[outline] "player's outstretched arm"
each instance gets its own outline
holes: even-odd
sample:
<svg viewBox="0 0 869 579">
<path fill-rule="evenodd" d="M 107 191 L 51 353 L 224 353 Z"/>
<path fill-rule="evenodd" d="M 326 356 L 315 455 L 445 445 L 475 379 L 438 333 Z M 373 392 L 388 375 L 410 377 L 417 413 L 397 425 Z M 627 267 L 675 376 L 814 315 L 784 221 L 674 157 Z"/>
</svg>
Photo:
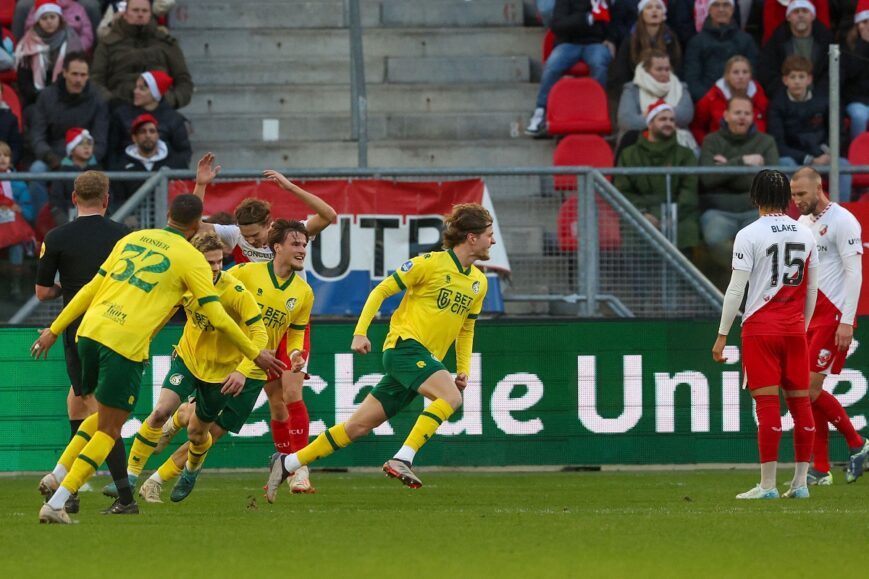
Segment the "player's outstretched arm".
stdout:
<svg viewBox="0 0 869 579">
<path fill-rule="evenodd" d="M 214 166 L 215 157 L 212 153 L 208 152 L 198 161 L 195 181 L 195 185 L 193 193 L 204 202 L 206 189 L 216 178 L 219 174 L 221 170 L 221 165 Z"/>
<path fill-rule="evenodd" d="M 283 189 L 290 192 L 298 198 L 310 209 L 316 213 L 306 221 L 306 228 L 310 237 L 312 237 L 318 234 L 334 221 L 337 216 L 336 211 L 327 203 L 317 196 L 307 191 L 296 185 L 279 172 L 272 170 L 266 170 L 264 173 L 265 178 L 273 182 Z"/>
<path fill-rule="evenodd" d="M 714 361 L 723 363 L 727 361 L 723 355 L 723 351 L 726 344 L 726 338 L 729 333 L 735 318 L 738 313 L 749 277 L 750 272 L 741 270 L 733 270 L 730 282 L 725 293 L 721 318 L 717 337 L 712 349 L 712 356 Z"/>
</svg>

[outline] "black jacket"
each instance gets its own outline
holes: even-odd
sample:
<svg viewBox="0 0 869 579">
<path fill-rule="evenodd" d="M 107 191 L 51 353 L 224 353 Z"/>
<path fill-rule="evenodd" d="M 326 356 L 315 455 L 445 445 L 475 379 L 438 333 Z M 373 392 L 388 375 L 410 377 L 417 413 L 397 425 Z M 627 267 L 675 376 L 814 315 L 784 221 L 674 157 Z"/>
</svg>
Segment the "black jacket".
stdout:
<svg viewBox="0 0 869 579">
<path fill-rule="evenodd" d="M 614 39 L 610 33 L 608 24 L 603 22 L 591 22 L 591 0 L 556 0 L 551 23 L 551 28 L 555 36 L 555 44 L 567 43 L 576 44 L 595 44 Z"/>
<path fill-rule="evenodd" d="M 13 167 L 17 165 L 18 161 L 20 160 L 23 142 L 21 133 L 19 129 L 19 122 L 17 116 L 7 108 L 0 108 L 0 141 L 6 142 L 10 147 L 12 151 L 12 163 Z"/>
<path fill-rule="evenodd" d="M 45 88 L 40 94 L 34 107 L 28 135 L 36 158 L 48 162 L 49 156 L 55 156 L 57 163 L 66 156 L 65 139 L 67 130 L 78 127 L 88 129 L 94 139 L 94 158 L 100 163 L 104 158 L 107 148 L 109 121 L 109 113 L 107 105 L 89 82 L 81 93 L 74 95 L 67 92 L 65 80 L 60 76 L 57 82 Z"/>
<path fill-rule="evenodd" d="M 869 44 L 858 37 L 856 46 L 852 49 L 846 45 L 842 45 L 842 56 L 841 65 L 842 71 L 841 84 L 842 88 L 841 97 L 843 106 L 856 102 L 869 105 Z"/>
<path fill-rule="evenodd" d="M 775 139 L 780 157 L 790 157 L 800 164 L 804 164 L 807 156 L 817 157 L 824 153 L 820 146 L 829 144 L 828 119 L 829 104 L 827 95 L 820 91 L 813 91 L 812 98 L 801 102 L 791 101 L 786 90 L 782 90 L 772 100 L 768 110 L 767 132 Z"/>
<path fill-rule="evenodd" d="M 775 32 L 769 40 L 763 47 L 757 77 L 770 98 L 785 88 L 782 82 L 782 65 L 786 57 L 795 53 L 793 37 L 787 22 L 784 22 Z M 828 87 L 828 48 L 832 41 L 832 35 L 829 29 L 816 19 L 813 23 L 812 36 L 814 40 L 812 48 L 813 80 L 814 93 L 820 92 Z"/>
<path fill-rule="evenodd" d="M 189 139 L 187 125 L 187 119 L 164 101 L 161 101 L 156 109 L 150 113 L 158 122 L 158 130 L 160 137 L 169 147 L 169 161 L 173 168 L 188 168 L 192 155 L 192 149 Z M 125 148 L 131 143 L 130 128 L 134 119 L 147 111 L 131 104 L 124 103 L 116 108 L 112 114 L 108 148 L 109 166 L 115 166 L 123 160 Z"/>
<path fill-rule="evenodd" d="M 726 62 L 731 56 L 740 55 L 747 57 L 755 69 L 758 58 L 758 51 L 754 40 L 737 26 L 734 20 L 725 27 L 717 28 L 711 23 L 711 19 L 707 18 L 702 31 L 691 39 L 684 53 L 684 79 L 695 102 L 704 96 L 716 81 L 722 76 Z"/>
</svg>

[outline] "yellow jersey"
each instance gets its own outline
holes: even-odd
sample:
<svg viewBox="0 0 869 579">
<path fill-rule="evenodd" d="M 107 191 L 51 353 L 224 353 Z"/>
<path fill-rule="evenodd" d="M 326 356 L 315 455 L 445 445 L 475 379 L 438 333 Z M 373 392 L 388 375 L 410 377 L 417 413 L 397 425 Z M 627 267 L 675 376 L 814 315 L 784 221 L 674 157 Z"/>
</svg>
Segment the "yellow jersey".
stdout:
<svg viewBox="0 0 869 579">
<path fill-rule="evenodd" d="M 130 360 L 141 361 L 148 359 L 151 338 L 188 291 L 207 312 L 214 326 L 223 332 L 247 357 L 254 358 L 260 353 L 238 327 L 229 318 L 217 301 L 211 270 L 202 253 L 195 249 L 178 230 L 168 227 L 162 230 L 148 229 L 134 232 L 120 239 L 95 276 L 64 309 L 51 326 L 51 332 L 58 336 L 73 320 L 84 314 L 77 336 L 84 336 L 97 341 Z"/>
<path fill-rule="evenodd" d="M 187 320 L 176 351 L 192 374 L 201 381 L 212 383 L 220 383 L 232 372 L 236 369 L 244 357 L 235 345 L 230 342 L 223 333 L 216 330 L 196 300 L 189 293 L 184 296 L 182 303 L 187 315 Z M 253 297 L 237 279 L 227 272 L 221 272 L 214 285 L 220 303 L 232 319 L 242 328 L 258 350 L 265 349 L 268 337 L 259 308 Z"/>
<path fill-rule="evenodd" d="M 287 353 L 303 348 L 304 332 L 309 322 L 314 300 L 313 290 L 308 283 L 294 272 L 286 279 L 278 278 L 275 273 L 272 260 L 267 262 L 249 262 L 239 264 L 230 269 L 229 273 L 239 280 L 253 296 L 259 307 L 268 337 L 266 349 L 276 350 L 285 335 L 287 336 Z M 246 377 L 262 380 L 266 379 L 266 373 L 249 360 L 244 360 L 238 368 Z"/>
<path fill-rule="evenodd" d="M 442 360 L 469 320 L 474 321 L 481 311 L 487 288 L 487 278 L 474 264 L 464 269 L 452 249 L 424 254 L 408 261 L 377 287 L 379 295 L 374 299 L 369 298 L 354 331 L 354 335 L 365 335 L 372 319 L 382 303 L 381 296 L 387 297 L 405 291 L 399 306 L 392 315 L 388 333 L 382 349 L 394 348 L 399 338 L 416 340 L 434 355 L 438 360 Z M 457 361 L 458 371 L 467 373 L 464 360 Z M 462 359 L 466 356 L 469 361 L 470 352 L 462 352 Z M 472 333 L 472 324 L 466 328 Z"/>
</svg>

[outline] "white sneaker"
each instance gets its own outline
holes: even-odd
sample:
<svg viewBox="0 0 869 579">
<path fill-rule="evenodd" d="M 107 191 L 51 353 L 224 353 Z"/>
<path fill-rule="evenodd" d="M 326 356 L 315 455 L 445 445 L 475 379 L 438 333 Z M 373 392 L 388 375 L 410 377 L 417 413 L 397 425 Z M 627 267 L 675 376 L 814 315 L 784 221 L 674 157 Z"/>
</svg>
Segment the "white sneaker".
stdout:
<svg viewBox="0 0 869 579">
<path fill-rule="evenodd" d="M 140 486 L 138 493 L 140 497 L 149 503 L 163 503 L 161 498 L 162 484 L 149 478 Z"/>
<path fill-rule="evenodd" d="M 54 509 L 46 503 L 41 508 L 39 512 L 39 523 L 58 524 L 71 524 L 72 521 L 64 509 Z"/>
<path fill-rule="evenodd" d="M 58 488 L 59 484 L 53 473 L 47 473 L 39 482 L 38 489 L 43 498 L 47 502 Z"/>
<path fill-rule="evenodd" d="M 311 484 L 309 478 L 309 469 L 307 466 L 303 466 L 294 472 L 292 477 L 288 479 L 288 483 L 290 490 L 293 494 L 312 494 L 316 492 L 316 490 Z"/>
<path fill-rule="evenodd" d="M 154 450 L 153 454 L 159 454 L 164 450 L 178 433 L 180 429 L 175 429 L 172 417 L 163 424 L 161 435 Z"/>
<path fill-rule="evenodd" d="M 542 136 L 545 132 L 545 108 L 538 107 L 534 111 L 528 125 L 525 129 L 525 134 L 531 136 Z"/>
<path fill-rule="evenodd" d="M 736 496 L 736 499 L 776 499 L 780 498 L 777 488 L 765 489 L 758 485 L 748 491 L 741 493 Z"/>
</svg>

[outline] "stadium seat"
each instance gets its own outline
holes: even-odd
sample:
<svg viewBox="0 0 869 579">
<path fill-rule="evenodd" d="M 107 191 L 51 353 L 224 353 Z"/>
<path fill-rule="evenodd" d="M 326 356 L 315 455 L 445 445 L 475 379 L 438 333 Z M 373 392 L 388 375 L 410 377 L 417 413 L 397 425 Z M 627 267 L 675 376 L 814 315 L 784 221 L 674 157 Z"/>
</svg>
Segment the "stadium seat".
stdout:
<svg viewBox="0 0 869 579">
<path fill-rule="evenodd" d="M 542 51 L 542 59 L 544 66 L 555 45 L 555 35 L 551 30 L 547 29 L 544 37 Z M 590 70 L 588 66 L 584 61 L 580 61 L 569 69 L 565 74 L 565 76 L 577 77 L 584 77 L 589 76 Z"/>
<path fill-rule="evenodd" d="M 609 113 L 607 97 L 602 87 L 595 81 L 590 78 L 563 78 L 557 82 L 549 93 L 546 113 L 548 132 L 553 135 L 563 135 L 576 133 L 609 134 L 612 130 Z"/>
<path fill-rule="evenodd" d="M 565 201 L 559 210 L 557 221 L 557 231 L 559 247 L 564 252 L 574 252 L 579 248 L 578 237 L 578 195 L 571 195 Z M 606 251 L 615 251 L 621 249 L 621 241 L 620 220 L 618 214 L 604 201 L 598 196 L 596 201 L 598 216 L 598 237 L 600 249 Z"/>
<path fill-rule="evenodd" d="M 19 121 L 19 129 L 23 132 L 23 115 L 19 97 L 13 88 L 6 84 L 2 84 L 2 100 L 8 105 L 11 112 L 16 115 Z"/>
<path fill-rule="evenodd" d="M 583 135 L 569 135 L 559 142 L 553 155 L 553 166 L 589 166 L 597 168 L 612 168 L 614 163 L 612 150 L 607 142 L 601 136 L 581 134 Z M 568 190 L 575 190 L 577 186 L 577 177 L 572 175 L 556 175 L 554 179 L 554 188 L 559 191 Z"/>
<path fill-rule="evenodd" d="M 7 28 L 11 28 L 13 20 L 16 2 L 15 0 L 2 0 L 0 3 L 0 25 Z"/>
<path fill-rule="evenodd" d="M 851 143 L 848 156 L 848 162 L 852 165 L 869 165 L 869 132 L 863 132 Z M 852 188 L 857 189 L 869 187 L 869 174 L 858 174 L 854 173 L 852 180 Z"/>
</svg>

